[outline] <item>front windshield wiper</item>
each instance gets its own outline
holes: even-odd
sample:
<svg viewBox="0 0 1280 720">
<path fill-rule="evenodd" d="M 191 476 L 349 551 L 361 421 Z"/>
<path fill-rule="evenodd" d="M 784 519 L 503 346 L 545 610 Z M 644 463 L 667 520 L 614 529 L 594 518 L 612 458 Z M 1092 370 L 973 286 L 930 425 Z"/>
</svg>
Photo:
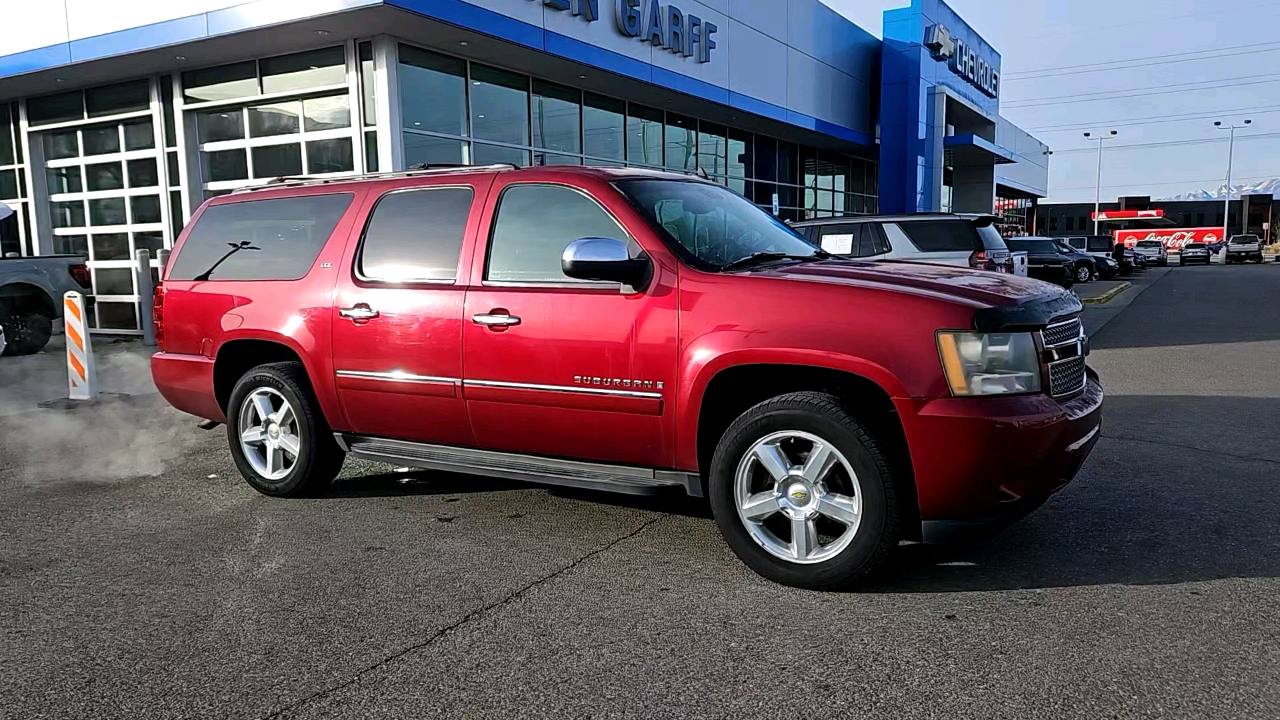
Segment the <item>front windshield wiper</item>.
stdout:
<svg viewBox="0 0 1280 720">
<path fill-rule="evenodd" d="M 819 250 L 810 255 L 797 255 L 784 252 L 770 251 L 758 252 L 727 264 L 718 269 L 721 273 L 759 265 L 780 260 L 793 260 L 805 262 L 809 262 L 829 259 L 833 256 L 825 251 Z"/>
</svg>

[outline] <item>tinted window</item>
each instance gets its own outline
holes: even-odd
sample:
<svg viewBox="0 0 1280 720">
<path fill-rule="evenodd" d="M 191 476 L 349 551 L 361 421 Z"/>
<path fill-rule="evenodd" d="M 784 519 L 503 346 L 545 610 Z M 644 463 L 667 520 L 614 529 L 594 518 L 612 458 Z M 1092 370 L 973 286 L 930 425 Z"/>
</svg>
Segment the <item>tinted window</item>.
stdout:
<svg viewBox="0 0 1280 720">
<path fill-rule="evenodd" d="M 993 251 L 1007 251 L 1007 246 L 1005 240 L 997 229 L 993 225 L 988 225 L 980 228 L 976 228 L 986 250 Z"/>
<path fill-rule="evenodd" d="M 1008 241 L 1008 246 L 1010 250 L 1034 253 L 1051 254 L 1057 253 L 1059 249 L 1055 242 L 1051 240 L 1022 240 L 1012 239 Z"/>
<path fill-rule="evenodd" d="M 1102 236 L 1092 236 L 1087 239 L 1089 252 L 1109 252 L 1112 247 L 1112 241 L 1110 237 Z"/>
<path fill-rule="evenodd" d="M 1137 246 L 1142 247 L 1153 247 L 1157 248 L 1162 246 L 1163 243 L 1159 241 L 1144 241 L 1146 240 L 1137 242 Z"/>
<path fill-rule="evenodd" d="M 973 251 L 983 249 L 984 245 L 973 223 L 961 220 L 932 220 L 899 223 L 899 226 L 921 252 L 946 252 Z"/>
<path fill-rule="evenodd" d="M 207 207 L 191 230 L 173 264 L 171 280 L 192 280 L 205 274 L 212 280 L 294 280 L 305 276 L 354 198 L 348 193 L 250 201 Z"/>
<path fill-rule="evenodd" d="M 868 223 L 864 225 L 866 234 L 864 237 L 864 251 L 865 249 L 865 243 L 869 238 L 873 246 L 873 255 L 887 254 L 893 250 L 889 243 L 882 226 L 877 223 Z"/>
<path fill-rule="evenodd" d="M 502 282 L 541 283 L 582 282 L 566 277 L 561 268 L 561 257 L 568 244 L 580 238 L 593 237 L 612 238 L 627 241 L 628 236 L 621 226 L 594 200 L 581 192 L 566 187 L 545 185 L 516 185 L 507 188 L 503 193 L 497 213 L 489 251 L 486 279 Z"/>
<path fill-rule="evenodd" d="M 367 278 L 391 281 L 452 281 L 456 279 L 459 257 L 473 196 L 472 188 L 433 188 L 390 193 L 379 200 L 366 230 L 360 260 L 360 273 Z"/>
<path fill-rule="evenodd" d="M 819 239 L 822 249 L 834 255 L 851 256 L 856 257 L 862 255 L 860 250 L 863 233 L 863 225 L 857 224 L 843 224 L 841 225 L 825 225 L 819 227 Z"/>
<path fill-rule="evenodd" d="M 1190 243 L 1185 246 L 1185 249 L 1202 249 L 1206 247 L 1205 243 L 1200 243 Z"/>
</svg>

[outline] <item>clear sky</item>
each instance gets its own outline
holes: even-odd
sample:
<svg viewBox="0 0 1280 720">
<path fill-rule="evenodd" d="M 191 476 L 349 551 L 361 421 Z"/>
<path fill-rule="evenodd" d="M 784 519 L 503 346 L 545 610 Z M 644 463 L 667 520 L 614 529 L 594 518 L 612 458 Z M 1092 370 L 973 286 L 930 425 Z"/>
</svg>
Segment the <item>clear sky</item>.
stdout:
<svg viewBox="0 0 1280 720">
<path fill-rule="evenodd" d="M 1103 169 L 1103 201 L 1122 195 L 1166 196 L 1223 185 L 1227 162 L 1227 133 L 1215 129 L 1212 121 L 1253 120 L 1250 129 L 1237 135 L 1233 184 L 1280 177 L 1280 0 L 982 0 L 948 0 L 948 4 L 1001 53 L 1003 70 L 1002 114 L 1052 147 L 1049 201 L 1093 201 L 1097 146 L 1082 138 L 1082 132 L 1120 131 L 1116 139 L 1107 143 Z M 884 9 L 907 6 L 906 0 L 822 0 L 879 37 Z M 1172 142 L 1182 144 L 1127 148 L 1122 146 Z"/>
</svg>

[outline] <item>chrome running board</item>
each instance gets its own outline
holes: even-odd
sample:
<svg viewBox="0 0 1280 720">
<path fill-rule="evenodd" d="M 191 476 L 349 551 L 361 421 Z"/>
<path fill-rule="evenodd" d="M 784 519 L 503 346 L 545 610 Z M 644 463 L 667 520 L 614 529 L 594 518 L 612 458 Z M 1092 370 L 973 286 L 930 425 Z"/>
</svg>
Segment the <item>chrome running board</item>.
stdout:
<svg viewBox="0 0 1280 720">
<path fill-rule="evenodd" d="M 351 455 L 364 459 L 418 468 L 634 495 L 658 495 L 681 489 L 691 496 L 702 497 L 701 480 L 696 473 L 591 463 L 477 449 L 453 447 L 340 433 L 335 433 L 336 441 Z"/>
</svg>

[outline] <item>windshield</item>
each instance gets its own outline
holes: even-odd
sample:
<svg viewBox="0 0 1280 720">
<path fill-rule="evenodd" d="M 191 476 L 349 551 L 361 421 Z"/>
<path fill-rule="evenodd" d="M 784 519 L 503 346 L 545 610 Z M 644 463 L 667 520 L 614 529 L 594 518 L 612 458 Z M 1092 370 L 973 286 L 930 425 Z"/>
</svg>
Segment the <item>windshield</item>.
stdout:
<svg viewBox="0 0 1280 720">
<path fill-rule="evenodd" d="M 1202 243 L 1190 243 L 1185 246 L 1184 250 L 1185 249 L 1189 250 L 1193 250 L 1204 249 L 1206 246 Z"/>
<path fill-rule="evenodd" d="M 1162 243 L 1159 241 L 1147 240 L 1145 241 L 1139 241 L 1137 244 L 1138 247 L 1149 248 L 1158 248 L 1162 246 Z"/>
<path fill-rule="evenodd" d="M 1258 242 L 1258 237 L 1250 235 L 1246 235 L 1244 236 L 1237 236 L 1231 239 L 1231 244 L 1252 244 Z"/>
<path fill-rule="evenodd" d="M 703 266 L 719 269 L 760 253 L 776 253 L 789 256 L 811 257 L 822 254 L 820 249 L 795 233 L 792 229 L 747 200 L 724 187 L 701 182 L 653 179 L 619 181 L 616 185 L 653 223 Z"/>
</svg>

